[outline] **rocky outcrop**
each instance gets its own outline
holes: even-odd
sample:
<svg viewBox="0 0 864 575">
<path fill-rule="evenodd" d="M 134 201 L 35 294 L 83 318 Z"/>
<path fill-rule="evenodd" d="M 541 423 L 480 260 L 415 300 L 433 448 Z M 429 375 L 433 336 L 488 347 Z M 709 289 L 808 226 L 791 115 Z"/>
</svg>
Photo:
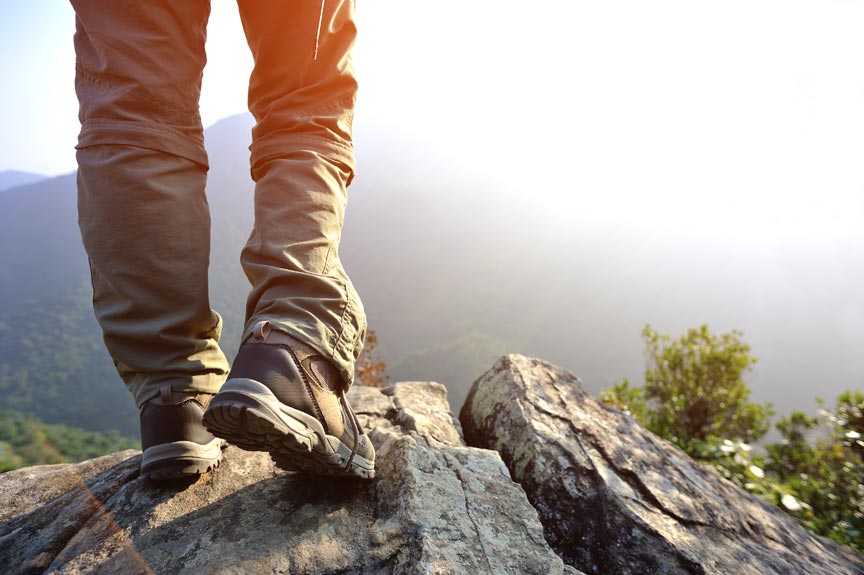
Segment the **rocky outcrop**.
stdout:
<svg viewBox="0 0 864 575">
<path fill-rule="evenodd" d="M 370 482 L 308 477 L 276 469 L 267 455 L 228 448 L 222 467 L 195 482 L 151 483 L 137 477 L 141 454 L 130 450 L 79 464 L 34 467 L 0 475 L 0 565 L 4 574 L 30 573 L 401 574 L 620 574 L 864 574 L 864 556 L 806 531 L 781 511 L 744 492 L 638 425 L 632 418 L 599 404 L 586 394 L 575 376 L 541 360 L 506 355 L 474 384 L 457 423 L 451 415 L 443 386 L 433 383 L 398 383 L 383 390 L 355 387 L 349 395 L 378 449 L 378 477 Z"/>
<path fill-rule="evenodd" d="M 80 488 L 83 481 L 88 480 L 137 454 L 133 449 L 112 454 L 75 464 L 63 464 L 29 467 L 8 472 L 0 476 L 0 522 L 23 514 L 44 504 L 60 496 Z"/>
<path fill-rule="evenodd" d="M 355 387 L 349 397 L 379 450 L 377 478 L 371 483 L 306 477 L 276 469 L 267 455 L 228 448 L 222 467 L 193 483 L 153 484 L 138 477 L 140 454 L 125 452 L 78 465 L 34 467 L 0 476 L 0 564 L 4 573 L 243 573 L 470 574 L 579 573 L 561 562 L 545 542 L 538 518 L 519 485 L 513 483 L 497 452 L 463 446 L 459 424 L 452 419 L 443 386 L 431 383 L 398 383 L 384 390 Z"/>
<path fill-rule="evenodd" d="M 509 354 L 476 381 L 459 415 L 468 445 L 499 450 L 514 479 L 522 485 L 541 518 L 547 540 L 566 562 L 588 573 L 686 574 L 864 574 L 864 556 L 806 531 L 782 511 L 759 500 L 690 459 L 676 447 L 645 430 L 630 417 L 593 401 L 574 375 L 540 360 Z"/>
</svg>

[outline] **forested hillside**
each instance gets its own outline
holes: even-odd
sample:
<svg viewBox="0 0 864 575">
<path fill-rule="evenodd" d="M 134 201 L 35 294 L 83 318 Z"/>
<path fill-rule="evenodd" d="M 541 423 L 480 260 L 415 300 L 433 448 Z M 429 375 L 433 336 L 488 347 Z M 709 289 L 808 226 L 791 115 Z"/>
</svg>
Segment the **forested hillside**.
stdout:
<svg viewBox="0 0 864 575">
<path fill-rule="evenodd" d="M 390 381 L 406 379 L 436 380 L 446 384 L 454 410 L 460 406 L 471 383 L 503 353 L 518 353 L 545 358 L 578 374 L 589 390 L 600 391 L 623 377 L 636 378 L 643 368 L 639 331 L 646 322 L 670 333 L 705 323 L 718 330 L 742 329 L 760 361 L 749 382 L 755 400 L 772 402 L 779 414 L 811 408 L 815 394 L 831 397 L 861 384 L 864 310 L 858 292 L 864 277 L 864 267 L 849 265 L 864 255 L 864 246 L 795 245 L 744 252 L 731 243 L 684 243 L 661 234 L 644 238 L 627 229 L 595 229 L 574 224 L 574 214 L 593 191 L 568 199 L 555 189 L 502 190 L 483 165 L 457 160 L 368 127 L 358 131 L 358 171 L 351 192 L 340 254 L 363 299 L 371 326 L 378 335 L 380 357 L 390 365 Z M 4 190 L 0 199 L 0 407 L 47 422 L 137 436 L 137 414 L 108 357 L 91 310 L 89 276 L 77 226 L 74 174 Z M 234 355 L 242 326 L 247 282 L 239 266 L 239 254 L 252 225 L 253 186 L 247 170 L 251 117 L 241 114 L 217 123 L 205 132 L 211 166 L 207 187 L 212 216 L 211 294 L 213 307 L 225 318 L 223 346 L 230 358 Z"/>
<path fill-rule="evenodd" d="M 0 473 L 25 466 L 83 461 L 109 453 L 130 449 L 140 449 L 137 440 L 121 435 L 117 431 L 95 432 L 57 424 L 44 424 L 37 420 L 25 418 L 11 410 L 1 410 L 0 415 Z"/>
</svg>

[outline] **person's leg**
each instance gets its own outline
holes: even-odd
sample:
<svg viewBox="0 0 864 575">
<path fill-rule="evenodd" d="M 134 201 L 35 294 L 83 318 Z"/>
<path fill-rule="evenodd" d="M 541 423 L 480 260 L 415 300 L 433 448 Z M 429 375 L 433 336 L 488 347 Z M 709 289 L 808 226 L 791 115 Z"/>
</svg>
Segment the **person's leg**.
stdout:
<svg viewBox="0 0 864 575">
<path fill-rule="evenodd" d="M 252 288 L 247 304 L 247 321 L 243 341 L 227 383 L 205 414 L 205 423 L 214 433 L 246 449 L 268 450 L 280 466 L 314 473 L 372 477 L 374 473 L 374 450 L 343 396 L 354 380 L 354 364 L 363 344 L 367 324 L 362 305 L 337 255 L 347 201 L 347 188 L 354 175 L 352 124 L 357 86 L 353 71 L 352 50 L 356 33 L 352 0 L 239 0 L 240 14 L 255 64 L 249 87 L 249 107 L 256 119 L 251 150 L 251 170 L 255 185 L 255 226 L 240 258 Z"/>
<path fill-rule="evenodd" d="M 91 270 L 94 308 L 109 353 L 142 412 L 142 437 L 146 459 L 176 459 L 182 450 L 161 447 L 149 458 L 147 448 L 170 442 L 171 435 L 189 435 L 189 439 L 210 445 L 202 457 L 213 459 L 212 438 L 200 425 L 201 404 L 222 385 L 229 368 L 218 342 L 222 319 L 210 308 L 208 292 L 210 217 L 204 190 L 208 165 L 198 107 L 209 5 L 208 0 L 99 2 L 92 0 L 71 0 L 76 12 L 76 90 L 79 98 L 81 131 L 77 148 L 79 223 Z"/>
<path fill-rule="evenodd" d="M 347 201 L 347 188 L 354 174 L 352 124 L 357 87 L 351 54 L 356 32 L 353 16 L 353 0 L 310 0 L 264 1 L 240 1 L 241 18 L 256 63 L 249 87 L 249 107 L 256 119 L 251 150 L 251 170 L 255 185 L 255 226 L 240 258 L 253 287 L 248 300 L 245 339 L 258 321 L 267 320 L 276 329 L 297 337 L 331 358 L 348 384 L 353 383 L 355 359 L 361 350 L 367 324 L 362 305 L 339 259 L 338 251 Z"/>
</svg>

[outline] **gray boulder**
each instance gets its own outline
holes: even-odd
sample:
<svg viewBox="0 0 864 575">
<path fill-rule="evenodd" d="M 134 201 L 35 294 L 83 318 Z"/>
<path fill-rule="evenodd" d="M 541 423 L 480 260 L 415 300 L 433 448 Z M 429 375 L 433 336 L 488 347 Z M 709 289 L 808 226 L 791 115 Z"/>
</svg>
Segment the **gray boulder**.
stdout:
<svg viewBox="0 0 864 575">
<path fill-rule="evenodd" d="M 694 461 L 676 447 L 645 430 L 630 417 L 600 404 L 588 395 L 574 375 L 541 360 L 511 354 L 504 357 L 475 382 L 459 415 L 468 445 L 497 450 L 538 511 L 547 540 L 564 561 L 588 573 L 619 574 L 816 574 L 835 575 L 864 573 L 864 555 L 808 532 L 782 511 L 749 494 Z"/>
<path fill-rule="evenodd" d="M 0 475 L 0 563 L 4 573 L 233 574 L 319 574 L 579 573 L 561 562 L 545 541 L 537 515 L 495 451 L 464 447 L 459 426 L 451 416 L 444 386 L 432 383 L 398 383 L 384 390 L 355 387 L 349 397 L 379 450 L 377 479 L 368 482 L 306 477 L 276 469 L 267 455 L 228 448 L 222 467 L 192 483 L 153 484 L 138 477 L 140 454 L 128 451 L 77 465 L 36 467 Z"/>
</svg>

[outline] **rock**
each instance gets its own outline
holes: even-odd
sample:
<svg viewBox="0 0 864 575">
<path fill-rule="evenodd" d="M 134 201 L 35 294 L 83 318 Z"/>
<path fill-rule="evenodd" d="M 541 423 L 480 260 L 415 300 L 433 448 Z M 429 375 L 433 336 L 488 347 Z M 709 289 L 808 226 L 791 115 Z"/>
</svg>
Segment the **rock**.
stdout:
<svg viewBox="0 0 864 575">
<path fill-rule="evenodd" d="M 0 521 L 4 521 L 46 503 L 67 492 L 81 487 L 83 481 L 103 472 L 108 469 L 137 454 L 135 450 L 127 450 L 75 464 L 61 464 L 30 467 L 7 472 L 1 476 L 2 484 L 0 491 Z"/>
<path fill-rule="evenodd" d="M 124 453 L 74 466 L 43 466 L 0 476 L 0 501 L 9 502 L 23 492 L 37 491 L 63 477 L 50 495 L 23 498 L 0 524 L 0 562 L 4 573 L 188 573 L 241 574 L 274 573 L 440 574 L 451 573 L 579 573 L 562 562 L 545 542 L 537 515 L 495 451 L 464 447 L 457 421 L 453 420 L 443 386 L 432 383 L 399 383 L 383 390 L 355 386 L 349 396 L 378 449 L 377 478 L 370 482 L 308 477 L 276 469 L 267 455 L 228 448 L 222 467 L 192 483 L 153 484 L 138 477 L 140 454 Z"/>
<path fill-rule="evenodd" d="M 497 450 L 538 511 L 547 541 L 566 563 L 589 573 L 688 574 L 864 574 L 864 555 L 812 534 L 778 509 L 761 501 L 689 458 L 683 451 L 645 430 L 630 417 L 596 402 L 584 391 L 576 376 L 541 360 L 511 354 L 502 358 L 475 382 L 459 415 L 467 444 Z"/>
</svg>

